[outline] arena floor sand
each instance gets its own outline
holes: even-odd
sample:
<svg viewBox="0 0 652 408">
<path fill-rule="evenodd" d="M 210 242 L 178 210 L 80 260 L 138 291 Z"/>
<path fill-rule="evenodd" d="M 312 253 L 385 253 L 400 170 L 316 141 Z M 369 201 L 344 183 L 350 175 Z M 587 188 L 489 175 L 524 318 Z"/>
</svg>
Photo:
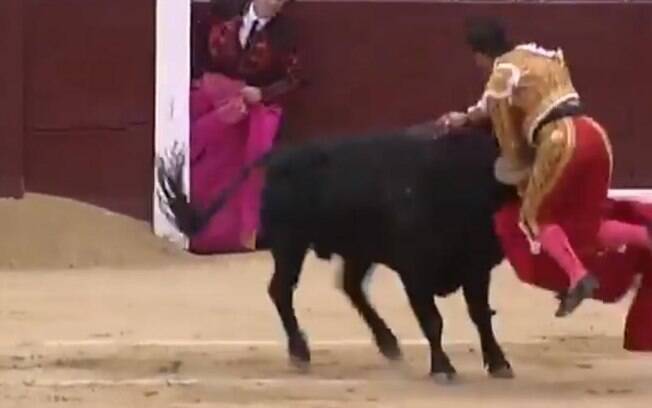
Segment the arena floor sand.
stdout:
<svg viewBox="0 0 652 408">
<path fill-rule="evenodd" d="M 51 252 L 49 260 L 14 258 L 12 264 L 0 270 L 0 407 L 193 407 L 312 407 L 352 408 L 373 407 L 649 407 L 652 402 L 652 355 L 628 353 L 621 348 L 622 329 L 629 298 L 614 306 L 589 302 L 569 319 L 554 319 L 555 303 L 552 294 L 520 284 L 507 266 L 495 268 L 491 299 L 499 314 L 494 318 L 497 335 L 514 367 L 516 380 L 489 379 L 482 368 L 477 337 L 460 294 L 437 301 L 445 321 L 445 347 L 460 375 L 455 385 L 440 386 L 427 379 L 428 351 L 396 276 L 385 268 L 376 269 L 369 288 L 373 303 L 404 343 L 405 362 L 395 366 L 383 360 L 369 341 L 369 332 L 336 285 L 339 261 L 325 262 L 309 257 L 296 296 L 297 314 L 313 345 L 313 365 L 309 373 L 298 373 L 288 365 L 281 325 L 265 290 L 273 267 L 268 253 L 202 258 L 181 255 L 146 236 L 146 226 L 132 224 L 120 218 L 129 232 L 120 248 L 121 227 L 97 227 L 108 234 L 85 245 L 84 227 L 76 229 L 74 250 Z M 114 250 L 125 254 L 118 267 L 111 264 L 111 251 L 96 251 L 88 262 L 63 267 L 72 255 L 79 261 L 86 252 L 84 245 L 102 246 L 101 239 L 111 240 Z M 139 245 L 143 245 L 148 262 L 130 267 L 128 261 L 138 257 Z M 83 221 L 102 222 L 87 213 Z M 146 244 L 138 244 L 137 234 L 142 234 Z"/>
</svg>

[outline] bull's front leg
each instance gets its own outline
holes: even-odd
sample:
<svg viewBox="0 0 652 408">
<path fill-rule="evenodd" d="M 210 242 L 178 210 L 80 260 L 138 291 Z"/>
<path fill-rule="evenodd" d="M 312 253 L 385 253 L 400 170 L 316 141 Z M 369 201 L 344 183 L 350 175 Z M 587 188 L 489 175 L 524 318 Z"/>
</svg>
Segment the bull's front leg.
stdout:
<svg viewBox="0 0 652 408">
<path fill-rule="evenodd" d="M 416 282 L 412 284 L 405 282 L 407 295 L 412 309 L 415 314 L 424 335 L 429 342 L 431 354 L 431 370 L 430 374 L 436 382 L 443 384 L 449 383 L 456 378 L 456 371 L 443 349 L 441 344 L 443 327 L 443 321 L 434 301 L 433 294 L 426 290 Z"/>
<path fill-rule="evenodd" d="M 491 376 L 495 378 L 513 378 L 514 374 L 512 369 L 495 337 L 492 324 L 492 320 L 493 312 L 490 307 L 488 299 L 489 297 L 489 289 L 490 271 L 484 270 L 471 273 L 472 278 L 462 287 L 470 316 L 478 331 L 480 339 L 483 356 L 484 364 Z"/>
<path fill-rule="evenodd" d="M 347 258 L 343 265 L 341 287 L 348 297 L 351 303 L 365 321 L 372 333 L 379 350 L 388 360 L 401 360 L 402 354 L 397 338 L 385 322 L 378 314 L 371 304 L 363 287 L 363 282 L 371 266 L 371 263 L 353 259 Z"/>
<path fill-rule="evenodd" d="M 272 251 L 275 263 L 275 270 L 269 285 L 268 292 L 277 309 L 288 339 L 288 350 L 291 363 L 300 369 L 305 370 L 309 367 L 311 356 L 310 350 L 304 334 L 300 328 L 293 305 L 293 294 L 298 281 L 306 251 L 306 248 L 280 248 L 272 246 Z"/>
</svg>

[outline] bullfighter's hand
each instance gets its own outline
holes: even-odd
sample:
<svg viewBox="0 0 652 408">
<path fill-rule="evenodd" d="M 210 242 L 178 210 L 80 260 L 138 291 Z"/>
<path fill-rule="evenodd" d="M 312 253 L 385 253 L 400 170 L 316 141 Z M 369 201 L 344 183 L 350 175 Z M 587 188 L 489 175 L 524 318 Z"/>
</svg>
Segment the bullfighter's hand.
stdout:
<svg viewBox="0 0 652 408">
<path fill-rule="evenodd" d="M 468 118 L 467 114 L 460 112 L 449 112 L 438 119 L 437 124 L 442 126 L 446 128 L 458 128 L 464 126 L 468 122 Z"/>
<path fill-rule="evenodd" d="M 260 88 L 250 86 L 246 86 L 242 88 L 241 93 L 247 103 L 252 104 L 259 103 L 262 99 L 262 93 Z"/>
</svg>

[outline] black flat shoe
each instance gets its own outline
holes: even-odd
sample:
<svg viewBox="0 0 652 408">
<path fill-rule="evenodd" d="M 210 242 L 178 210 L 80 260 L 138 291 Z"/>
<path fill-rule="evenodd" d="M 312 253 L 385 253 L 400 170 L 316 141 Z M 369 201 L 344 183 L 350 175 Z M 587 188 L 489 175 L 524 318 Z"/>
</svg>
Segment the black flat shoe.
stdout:
<svg viewBox="0 0 652 408">
<path fill-rule="evenodd" d="M 584 300 L 593 296 L 595 290 L 599 288 L 599 282 L 593 275 L 588 274 L 576 284 L 574 288 L 570 289 L 566 295 L 562 297 L 559 307 L 555 314 L 556 317 L 565 317 L 572 313 Z"/>
</svg>

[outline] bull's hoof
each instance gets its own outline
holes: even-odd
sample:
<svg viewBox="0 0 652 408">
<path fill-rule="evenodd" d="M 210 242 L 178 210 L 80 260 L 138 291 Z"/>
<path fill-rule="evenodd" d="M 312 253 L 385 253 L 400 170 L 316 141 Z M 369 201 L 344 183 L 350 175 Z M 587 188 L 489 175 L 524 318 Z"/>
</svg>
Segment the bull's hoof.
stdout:
<svg viewBox="0 0 652 408">
<path fill-rule="evenodd" d="M 294 337 L 289 340 L 288 349 L 290 357 L 290 363 L 296 368 L 303 372 L 307 371 L 309 369 L 311 358 L 311 354 L 304 334 L 300 332 L 300 334 Z"/>
<path fill-rule="evenodd" d="M 387 359 L 394 362 L 401 361 L 403 357 L 401 349 L 396 338 L 392 336 L 393 337 L 386 340 L 378 343 L 378 347 L 381 354 Z"/>
<path fill-rule="evenodd" d="M 298 371 L 305 374 L 309 372 L 311 367 L 310 360 L 306 360 L 302 358 L 295 356 L 291 355 L 290 358 L 290 362 L 292 366 L 293 367 Z"/>
<path fill-rule="evenodd" d="M 451 363 L 446 354 L 440 351 L 441 352 L 434 352 L 431 361 L 431 377 L 436 383 L 444 385 L 453 383 L 457 376 L 456 369 Z"/>
<path fill-rule="evenodd" d="M 434 382 L 439 385 L 450 385 L 455 384 L 457 377 L 457 376 L 456 372 L 441 372 L 437 373 L 431 373 L 431 377 Z"/>
<path fill-rule="evenodd" d="M 508 365 L 502 365 L 502 366 L 489 369 L 489 374 L 492 378 L 501 379 L 511 379 L 515 378 L 515 376 L 512 368 Z"/>
<path fill-rule="evenodd" d="M 403 355 L 401 349 L 397 347 L 393 349 L 389 348 L 380 350 L 382 355 L 388 360 L 392 362 L 399 362 L 403 360 Z"/>
</svg>

